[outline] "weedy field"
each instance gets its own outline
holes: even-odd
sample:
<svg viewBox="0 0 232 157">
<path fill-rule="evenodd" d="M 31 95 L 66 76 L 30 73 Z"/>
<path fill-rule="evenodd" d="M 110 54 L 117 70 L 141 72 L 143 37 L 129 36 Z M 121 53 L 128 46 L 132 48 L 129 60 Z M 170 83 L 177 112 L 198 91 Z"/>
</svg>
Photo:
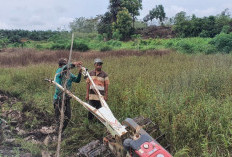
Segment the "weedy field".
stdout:
<svg viewBox="0 0 232 157">
<path fill-rule="evenodd" d="M 143 52 L 129 51 L 128 53 L 119 51 L 109 52 L 94 52 L 82 53 L 74 52 L 73 60 L 82 60 L 88 69 L 93 69 L 93 58 L 100 56 L 104 61 L 103 70 L 109 74 L 110 83 L 109 90 L 109 98 L 108 103 L 116 118 L 121 121 L 128 117 L 144 116 L 149 118 L 159 124 L 161 130 L 166 133 L 168 139 L 173 149 L 171 153 L 175 156 L 203 156 L 207 157 L 228 156 L 232 156 L 232 56 L 228 54 L 218 54 L 210 55 L 198 54 L 190 55 L 167 51 L 155 51 Z M 32 107 L 45 113 L 53 119 L 53 107 L 52 103 L 53 99 L 54 87 L 43 80 L 46 78 L 53 78 L 57 66 L 56 62 L 59 57 L 68 56 L 68 51 L 47 51 L 31 53 L 29 50 L 19 53 L 18 57 L 8 55 L 15 52 L 7 52 L 0 55 L 1 64 L 0 77 L 1 84 L 0 89 L 10 93 L 26 102 L 31 102 Z M 103 125 L 96 123 L 89 123 L 87 117 L 87 112 L 78 102 L 72 101 L 72 120 L 65 132 L 65 137 L 62 143 L 62 155 L 67 156 L 76 151 L 81 146 L 97 138 L 101 138 L 106 134 L 106 130 Z M 85 81 L 82 77 L 81 83 L 77 84 L 73 84 L 72 92 L 84 100 L 85 94 Z M 39 123 L 39 119 L 34 119 L 26 129 L 36 128 Z M 20 110 L 24 107 L 17 104 L 12 107 Z M 26 52 L 31 54 L 30 61 L 25 62 L 27 57 Z M 75 69 L 71 72 L 78 73 Z"/>
</svg>

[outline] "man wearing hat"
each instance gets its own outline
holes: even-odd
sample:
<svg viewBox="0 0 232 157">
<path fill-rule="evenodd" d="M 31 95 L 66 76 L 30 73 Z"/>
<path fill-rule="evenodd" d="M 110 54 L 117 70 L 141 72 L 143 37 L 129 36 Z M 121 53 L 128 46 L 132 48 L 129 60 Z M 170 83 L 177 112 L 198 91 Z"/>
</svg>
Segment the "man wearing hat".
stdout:
<svg viewBox="0 0 232 157">
<path fill-rule="evenodd" d="M 75 62 L 74 63 L 69 65 L 70 70 L 71 69 L 77 67 L 79 67 L 78 74 L 77 76 L 73 74 L 70 72 L 68 77 L 67 73 L 68 69 L 67 60 L 66 58 L 60 58 L 58 62 L 59 66 L 56 72 L 55 82 L 56 82 L 64 87 L 64 85 L 67 78 L 66 90 L 70 90 L 72 85 L 72 82 L 79 83 L 81 80 L 81 67 L 82 63 L 81 61 Z M 57 87 L 56 86 L 54 97 L 54 101 L 53 103 L 55 111 L 55 115 L 57 124 L 57 128 L 56 128 L 57 130 L 60 124 L 60 117 L 61 113 L 60 113 L 62 102 L 63 96 L 63 92 Z M 64 120 L 62 131 L 64 131 L 68 124 L 71 118 L 71 112 L 70 99 L 72 98 L 67 95 L 65 95 L 64 102 L 65 103 L 64 112 L 65 119 Z"/>
<path fill-rule="evenodd" d="M 95 60 L 94 58 L 94 64 L 95 70 L 94 70 L 89 73 L 95 84 L 100 93 L 104 96 L 105 101 L 109 100 L 108 99 L 108 91 L 109 79 L 107 74 L 103 71 L 102 70 L 102 66 L 103 62 L 100 58 L 96 58 Z M 100 100 L 98 96 L 94 91 L 93 87 L 91 84 L 89 79 L 87 79 L 87 85 L 86 100 L 89 101 L 89 104 L 98 109 L 102 106 L 101 105 Z M 92 120 L 94 116 L 90 111 L 88 114 L 88 119 L 91 120 Z"/>
</svg>

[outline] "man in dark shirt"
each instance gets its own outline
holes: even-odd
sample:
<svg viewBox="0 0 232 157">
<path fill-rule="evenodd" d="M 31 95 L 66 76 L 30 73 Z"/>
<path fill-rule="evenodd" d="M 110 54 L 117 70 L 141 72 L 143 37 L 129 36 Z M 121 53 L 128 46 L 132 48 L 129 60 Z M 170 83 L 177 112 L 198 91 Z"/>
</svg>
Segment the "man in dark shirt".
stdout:
<svg viewBox="0 0 232 157">
<path fill-rule="evenodd" d="M 59 65 L 59 66 L 56 72 L 55 82 L 56 82 L 62 86 L 64 87 L 65 82 L 67 78 L 70 78 L 67 80 L 66 89 L 69 90 L 70 90 L 72 85 L 72 82 L 79 83 L 81 80 L 81 68 L 79 68 L 79 72 L 78 76 L 76 76 L 70 72 L 68 77 L 67 75 L 67 70 L 68 66 L 67 63 L 67 59 L 63 58 L 61 58 L 58 63 Z M 62 102 L 63 96 L 63 92 L 57 87 L 56 86 L 54 97 L 53 96 L 54 101 L 53 103 L 55 111 L 55 115 L 57 123 L 57 130 L 60 124 L 60 117 L 61 113 L 60 113 Z M 64 102 L 65 103 L 64 110 L 64 115 L 65 117 L 63 125 L 62 131 L 64 131 L 68 124 L 71 118 L 71 112 L 70 99 L 72 98 L 67 95 L 65 95 Z M 69 65 L 69 68 L 80 67 L 82 64 L 82 62 L 78 61 L 80 62 L 74 62 L 74 63 Z"/>
</svg>

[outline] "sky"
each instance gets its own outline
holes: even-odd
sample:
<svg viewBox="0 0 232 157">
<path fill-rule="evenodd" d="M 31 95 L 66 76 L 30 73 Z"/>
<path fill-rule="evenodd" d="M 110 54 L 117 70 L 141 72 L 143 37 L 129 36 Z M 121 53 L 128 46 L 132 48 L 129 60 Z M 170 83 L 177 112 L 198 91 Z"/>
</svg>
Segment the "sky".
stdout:
<svg viewBox="0 0 232 157">
<path fill-rule="evenodd" d="M 76 18 L 80 17 L 84 17 L 88 18 L 103 14 L 106 12 L 109 4 L 109 0 L 0 0 L 1 7 L 0 12 L 0 29 L 13 29 L 36 30 L 57 30 L 58 28 L 69 30 L 69 23 L 73 21 Z M 232 15 L 232 0 L 143 0 L 143 8 L 140 12 L 138 19 L 142 19 L 148 12 L 157 5 L 163 4 L 167 17 L 174 17 L 177 12 L 184 11 L 189 15 L 195 14 L 197 17 L 201 17 L 220 14 L 224 10 L 225 10 L 227 7 Z"/>
</svg>

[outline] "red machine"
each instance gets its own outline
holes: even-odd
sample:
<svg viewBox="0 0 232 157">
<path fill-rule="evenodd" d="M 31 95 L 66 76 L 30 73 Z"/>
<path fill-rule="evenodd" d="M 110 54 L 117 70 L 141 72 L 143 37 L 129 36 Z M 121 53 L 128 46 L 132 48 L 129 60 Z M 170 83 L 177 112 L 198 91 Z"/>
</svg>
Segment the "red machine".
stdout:
<svg viewBox="0 0 232 157">
<path fill-rule="evenodd" d="M 132 119 L 128 118 L 122 123 L 127 126 L 126 128 L 136 132 L 132 138 L 132 139 L 129 138 L 124 140 L 123 145 L 125 150 L 126 149 L 130 154 L 130 156 L 137 157 L 135 156 L 144 157 L 172 157 L 172 155 L 167 151 L 152 137 Z M 152 131 L 158 131 L 157 127 L 153 127 L 154 130 Z"/>
<path fill-rule="evenodd" d="M 143 157 L 170 157 L 171 155 L 161 146 L 157 143 L 156 144 L 153 140 L 152 142 L 146 142 L 141 145 L 139 149 L 135 151 L 138 156 Z"/>
</svg>

